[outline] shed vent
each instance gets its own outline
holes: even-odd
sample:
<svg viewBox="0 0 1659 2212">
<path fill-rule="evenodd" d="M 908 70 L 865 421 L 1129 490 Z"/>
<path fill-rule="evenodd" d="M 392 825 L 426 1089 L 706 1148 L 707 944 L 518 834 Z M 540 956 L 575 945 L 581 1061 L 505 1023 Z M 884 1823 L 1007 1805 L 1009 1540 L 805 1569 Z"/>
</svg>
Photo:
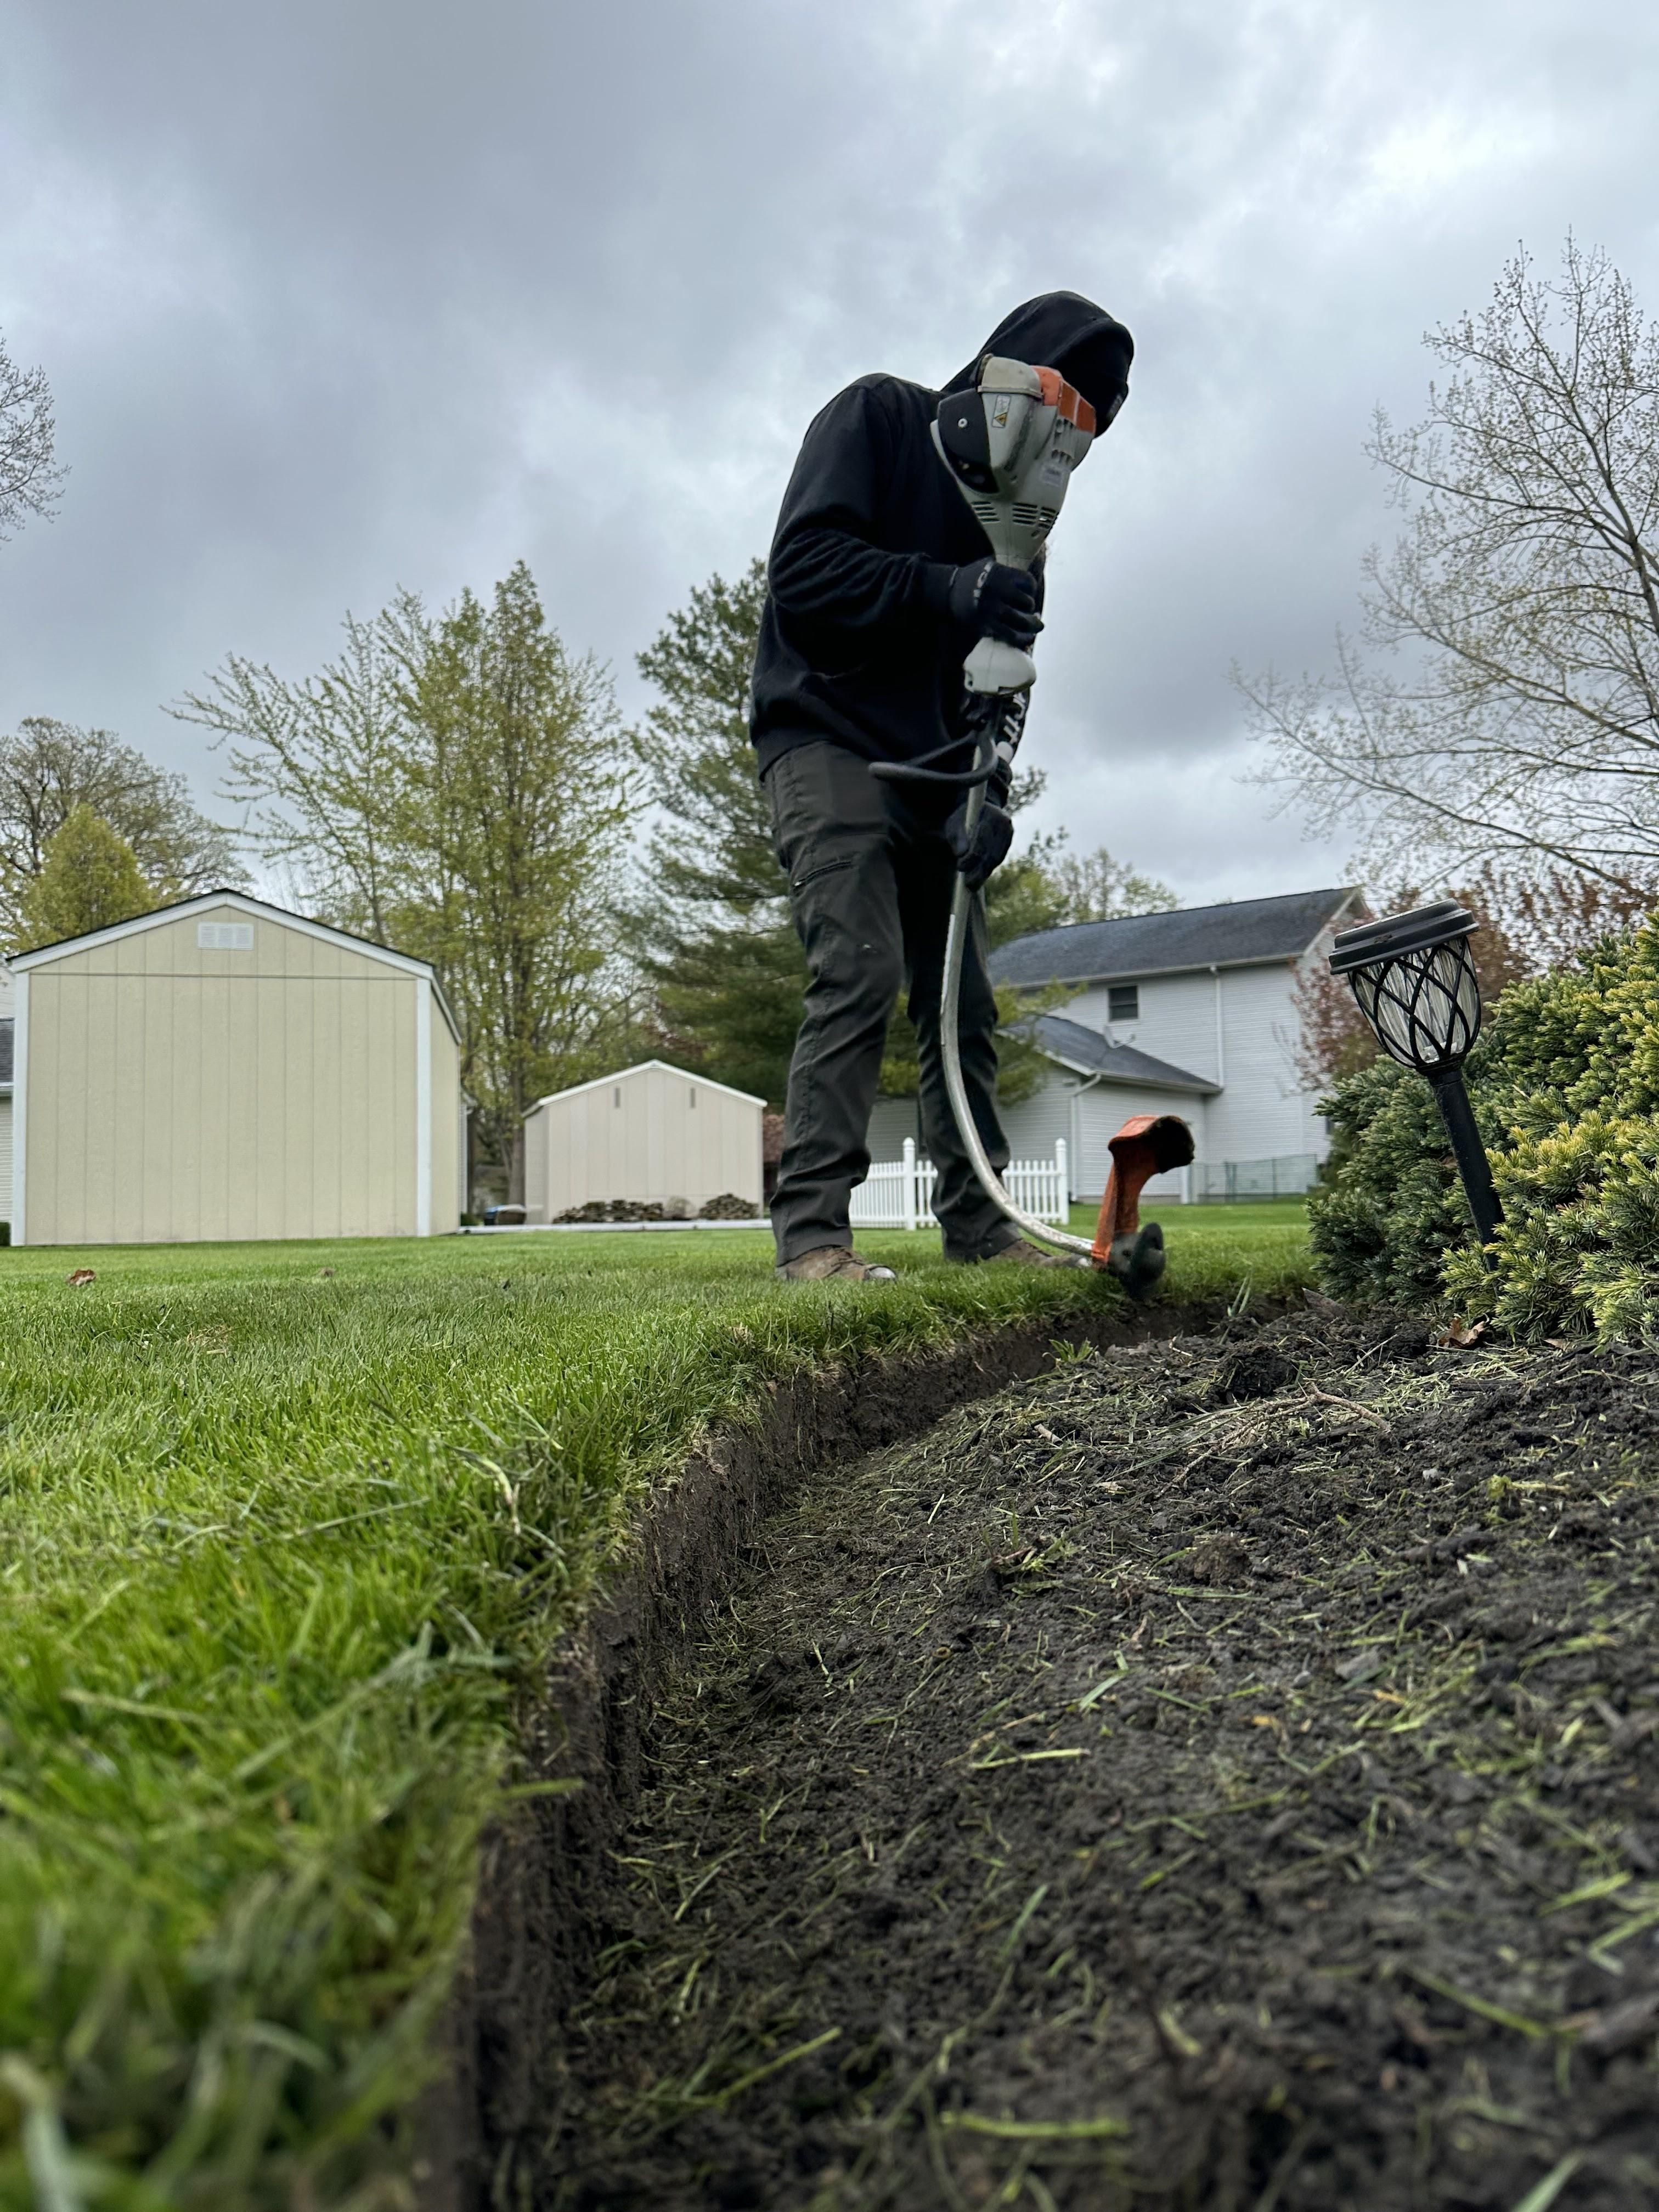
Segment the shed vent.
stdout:
<svg viewBox="0 0 1659 2212">
<path fill-rule="evenodd" d="M 210 950 L 240 951 L 252 950 L 253 945 L 253 929 L 251 922 L 224 922 L 202 921 L 198 923 L 197 938 L 198 949 Z"/>
</svg>

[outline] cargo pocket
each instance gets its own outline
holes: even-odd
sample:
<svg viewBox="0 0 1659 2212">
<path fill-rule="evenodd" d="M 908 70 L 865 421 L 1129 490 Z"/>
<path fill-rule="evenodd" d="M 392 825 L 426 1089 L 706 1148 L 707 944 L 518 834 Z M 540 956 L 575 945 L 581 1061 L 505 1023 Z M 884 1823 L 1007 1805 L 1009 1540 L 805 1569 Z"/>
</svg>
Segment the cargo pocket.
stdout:
<svg viewBox="0 0 1659 2212">
<path fill-rule="evenodd" d="M 816 865 L 799 875 L 792 877 L 790 885 L 792 894 L 799 896 L 823 878 L 850 868 L 854 865 L 856 855 L 848 854 Z"/>
</svg>

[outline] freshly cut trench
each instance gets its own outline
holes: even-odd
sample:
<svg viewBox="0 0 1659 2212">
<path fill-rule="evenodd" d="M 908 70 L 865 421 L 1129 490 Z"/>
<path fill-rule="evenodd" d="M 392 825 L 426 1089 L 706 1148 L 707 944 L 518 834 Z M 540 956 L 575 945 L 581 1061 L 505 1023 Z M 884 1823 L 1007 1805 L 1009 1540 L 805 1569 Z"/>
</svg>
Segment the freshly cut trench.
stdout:
<svg viewBox="0 0 1659 2212">
<path fill-rule="evenodd" d="M 1091 1354 L 949 1418 L 920 1442 L 827 1471 L 765 1527 L 721 1616 L 663 1693 L 649 1733 L 650 1783 L 607 1878 L 599 1974 L 568 2022 L 538 2202 L 574 2208 L 1140 2207 L 1632 2208 L 1659 2192 L 1659 1359 L 1646 1352 L 1431 1350 L 1425 1325 L 1310 1319 Z"/>
</svg>

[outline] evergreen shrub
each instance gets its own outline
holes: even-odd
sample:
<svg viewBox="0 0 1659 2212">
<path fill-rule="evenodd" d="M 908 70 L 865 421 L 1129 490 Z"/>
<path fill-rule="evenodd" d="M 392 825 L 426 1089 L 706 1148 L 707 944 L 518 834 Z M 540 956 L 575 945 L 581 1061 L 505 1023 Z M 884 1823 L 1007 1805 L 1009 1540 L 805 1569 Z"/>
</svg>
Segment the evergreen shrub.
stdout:
<svg viewBox="0 0 1659 2212">
<path fill-rule="evenodd" d="M 1471 1097 L 1505 1213 L 1490 1272 L 1482 1263 L 1433 1095 L 1421 1078 L 1385 1059 L 1345 1079 L 1324 1104 L 1336 1137 L 1329 1182 L 1310 1203 L 1312 1243 L 1328 1290 L 1352 1302 L 1420 1305 L 1445 1300 L 1524 1339 L 1595 1329 L 1630 1339 L 1659 1334 L 1659 915 L 1623 937 L 1607 939 L 1570 967 L 1511 986 L 1498 1001 L 1467 1070 Z"/>
</svg>

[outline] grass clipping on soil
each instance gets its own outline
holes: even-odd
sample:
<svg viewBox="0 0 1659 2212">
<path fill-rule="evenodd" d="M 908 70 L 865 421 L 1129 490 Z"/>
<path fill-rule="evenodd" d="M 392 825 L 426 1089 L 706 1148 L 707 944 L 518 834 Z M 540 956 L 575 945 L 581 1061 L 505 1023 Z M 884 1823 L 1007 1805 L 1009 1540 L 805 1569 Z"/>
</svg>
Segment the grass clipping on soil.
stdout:
<svg viewBox="0 0 1659 2212">
<path fill-rule="evenodd" d="M 816 1364 L 904 1353 L 1017 1321 L 1116 1301 L 1099 1279 L 1008 1268 L 945 1269 L 917 1238 L 871 1238 L 906 1274 L 875 1293 L 774 1285 L 769 1237 L 733 1234 L 5 1253 L 0 1276 L 0 2204 L 179 2212 L 406 2204 L 395 2118 L 419 2093 L 471 1903 L 480 1831 L 511 1801 L 518 1715 L 545 1653 L 628 1534 L 644 1495 L 712 1423 L 744 1420 L 773 1382 Z M 1273 1227 L 1262 1245 L 1218 1222 L 1171 1261 L 1176 1295 L 1229 1295 L 1251 1267 L 1262 1291 L 1297 1283 L 1307 1262 L 1295 1231 Z"/>
<path fill-rule="evenodd" d="M 1326 1109 L 1337 1135 L 1339 1167 L 1309 1206 L 1313 1243 L 1327 1287 L 1341 1298 L 1418 1306 L 1444 1293 L 1467 1315 L 1487 1315 L 1522 1339 L 1593 1328 L 1633 1340 L 1659 1329 L 1659 920 L 1650 919 L 1626 937 L 1610 939 L 1565 969 L 1511 987 L 1499 1000 L 1468 1068 L 1471 1095 L 1506 1216 L 1487 1268 L 1472 1245 L 1467 1210 L 1433 1096 L 1420 1078 L 1385 1059 L 1341 1083 Z"/>
<path fill-rule="evenodd" d="M 1540 2212 L 1571 2180 L 1573 2212 L 1620 2212 L 1659 2191 L 1659 1358 L 1631 1351 L 1432 1352 L 1425 1325 L 1328 1320 L 1096 1354 L 950 1419 L 924 1441 L 830 1474 L 763 1531 L 750 1573 L 657 1716 L 651 1789 L 614 1862 L 603 1974 L 573 2023 L 538 2202 L 576 2209 L 811 2206 L 813 2212 L 962 2212 L 964 2206 L 1328 2212 L 1340 2206 Z"/>
</svg>

